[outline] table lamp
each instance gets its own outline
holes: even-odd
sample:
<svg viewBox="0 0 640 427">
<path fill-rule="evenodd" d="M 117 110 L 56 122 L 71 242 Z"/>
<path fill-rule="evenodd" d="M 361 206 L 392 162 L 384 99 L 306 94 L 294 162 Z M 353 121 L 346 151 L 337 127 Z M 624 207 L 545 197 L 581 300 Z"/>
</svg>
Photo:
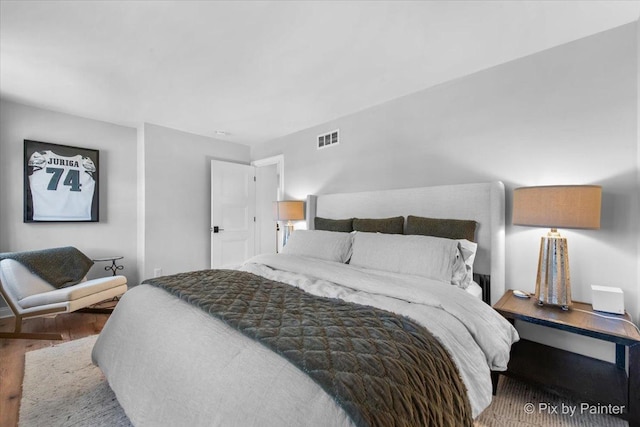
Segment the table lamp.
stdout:
<svg viewBox="0 0 640 427">
<path fill-rule="evenodd" d="M 283 246 L 286 245 L 288 238 L 294 227 L 293 221 L 299 221 L 304 219 L 304 201 L 276 201 L 274 204 L 274 217 L 275 221 L 287 221 L 284 231 L 283 240 Z M 278 225 L 276 222 L 277 229 L 278 231 Z"/>
<path fill-rule="evenodd" d="M 571 305 L 571 291 L 567 239 L 561 236 L 557 228 L 600 229 L 601 199 L 601 186 L 589 185 L 569 185 L 567 186 L 544 186 L 515 188 L 514 193 L 512 224 L 519 225 L 545 227 L 551 228 L 550 232 L 541 238 L 536 284 L 535 297 L 539 305 L 547 304 L 560 306 L 567 311 Z"/>
</svg>

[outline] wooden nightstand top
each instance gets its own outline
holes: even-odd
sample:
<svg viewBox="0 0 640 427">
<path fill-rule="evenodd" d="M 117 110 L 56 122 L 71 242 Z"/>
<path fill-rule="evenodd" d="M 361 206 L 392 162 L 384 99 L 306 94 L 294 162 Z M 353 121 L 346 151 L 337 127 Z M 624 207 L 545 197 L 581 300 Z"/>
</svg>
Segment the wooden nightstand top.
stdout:
<svg viewBox="0 0 640 427">
<path fill-rule="evenodd" d="M 626 345 L 633 345 L 640 342 L 640 334 L 631 324 L 616 319 L 621 319 L 632 320 L 628 314 L 623 315 L 595 312 L 590 304 L 573 301 L 571 308 L 566 312 L 559 307 L 548 305 L 539 307 L 534 298 L 523 299 L 513 295 L 512 290 L 508 290 L 503 297 L 492 307 L 508 319 L 519 319 L 525 321 L 572 332 L 591 337 Z M 606 319 L 589 313 L 595 313 L 617 318 L 615 319 Z M 586 311 L 586 313 L 577 309 Z"/>
</svg>

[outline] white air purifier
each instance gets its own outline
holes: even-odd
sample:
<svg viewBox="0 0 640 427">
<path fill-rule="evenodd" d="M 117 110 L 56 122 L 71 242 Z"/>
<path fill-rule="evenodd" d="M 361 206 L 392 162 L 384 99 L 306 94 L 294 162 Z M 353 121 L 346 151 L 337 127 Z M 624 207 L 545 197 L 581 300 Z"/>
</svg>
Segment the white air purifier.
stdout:
<svg viewBox="0 0 640 427">
<path fill-rule="evenodd" d="M 594 310 L 599 311 L 616 314 L 625 314 L 624 305 L 624 297 L 623 292 L 620 288 L 603 286 L 592 285 L 592 305 Z"/>
</svg>

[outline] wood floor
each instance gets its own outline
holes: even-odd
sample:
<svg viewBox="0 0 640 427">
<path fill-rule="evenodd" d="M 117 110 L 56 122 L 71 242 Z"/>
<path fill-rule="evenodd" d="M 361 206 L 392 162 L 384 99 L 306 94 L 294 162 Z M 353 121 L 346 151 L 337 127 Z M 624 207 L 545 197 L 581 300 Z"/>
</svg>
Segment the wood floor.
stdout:
<svg viewBox="0 0 640 427">
<path fill-rule="evenodd" d="M 26 340 L 18 339 L 0 339 L 0 427 L 14 427 L 18 426 L 19 408 L 21 398 L 25 364 L 25 353 L 34 350 L 100 333 L 110 314 L 76 313 L 60 314 L 54 318 L 44 318 L 28 319 L 23 322 L 23 332 L 53 332 L 62 333 L 63 341 Z M 8 332 L 13 330 L 13 318 L 0 319 L 0 330 Z"/>
</svg>

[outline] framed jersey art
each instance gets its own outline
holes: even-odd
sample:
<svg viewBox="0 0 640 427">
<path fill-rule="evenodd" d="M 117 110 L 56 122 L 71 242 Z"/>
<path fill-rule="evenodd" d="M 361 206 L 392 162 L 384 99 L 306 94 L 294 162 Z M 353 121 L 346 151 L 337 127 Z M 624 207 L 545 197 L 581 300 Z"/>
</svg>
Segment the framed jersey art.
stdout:
<svg viewBox="0 0 640 427">
<path fill-rule="evenodd" d="M 24 140 L 24 222 L 98 222 L 99 218 L 98 202 L 99 198 L 99 151 L 90 149 L 28 140 Z"/>
</svg>

